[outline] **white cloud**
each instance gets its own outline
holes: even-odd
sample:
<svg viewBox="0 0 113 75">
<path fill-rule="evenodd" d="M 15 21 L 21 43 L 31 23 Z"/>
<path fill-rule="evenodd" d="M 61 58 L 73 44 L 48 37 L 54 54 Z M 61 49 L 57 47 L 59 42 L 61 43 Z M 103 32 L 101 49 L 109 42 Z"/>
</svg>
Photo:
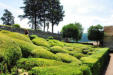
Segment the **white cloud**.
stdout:
<svg viewBox="0 0 113 75">
<path fill-rule="evenodd" d="M 58 27 L 56 25 L 54 29 L 55 29 L 55 32 L 57 32 L 61 30 L 63 26 L 68 24 L 71 23 L 80 22 L 83 26 L 85 32 L 88 30 L 86 29 L 90 27 L 88 26 L 99 24 L 104 25 L 102 26 L 108 25 L 112 25 L 113 23 L 113 15 L 112 6 L 113 8 L 112 4 L 113 2 L 110 0 L 60 0 L 62 5 L 64 6 L 65 14 L 64 20 L 61 22 L 60 23 Z M 18 15 L 23 14 L 23 12 L 20 8 L 19 10 L 19 6 L 18 8 L 15 8 L 5 4 L 6 3 L 0 3 L 0 10 L 1 8 L 3 9 L 7 8 L 7 9 L 11 10 L 15 17 L 16 17 L 15 19 L 16 23 L 18 23 L 22 25 L 22 27 L 28 27 L 28 23 L 27 25 L 28 19 L 26 19 L 22 21 L 21 22 L 19 18 L 18 20 Z M 51 32 L 51 27 L 50 30 Z"/>
</svg>

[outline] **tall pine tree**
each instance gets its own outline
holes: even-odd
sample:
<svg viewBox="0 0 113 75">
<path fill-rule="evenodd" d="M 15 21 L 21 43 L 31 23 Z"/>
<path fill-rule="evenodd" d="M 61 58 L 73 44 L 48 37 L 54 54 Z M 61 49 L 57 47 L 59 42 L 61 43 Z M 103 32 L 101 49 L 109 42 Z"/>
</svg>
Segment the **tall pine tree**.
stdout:
<svg viewBox="0 0 113 75">
<path fill-rule="evenodd" d="M 49 0 L 50 5 L 49 3 L 49 9 L 48 20 L 51 22 L 52 26 L 52 34 L 54 30 L 54 25 L 58 25 L 61 20 L 62 22 L 64 15 L 63 6 L 61 5 L 59 0 Z"/>
</svg>

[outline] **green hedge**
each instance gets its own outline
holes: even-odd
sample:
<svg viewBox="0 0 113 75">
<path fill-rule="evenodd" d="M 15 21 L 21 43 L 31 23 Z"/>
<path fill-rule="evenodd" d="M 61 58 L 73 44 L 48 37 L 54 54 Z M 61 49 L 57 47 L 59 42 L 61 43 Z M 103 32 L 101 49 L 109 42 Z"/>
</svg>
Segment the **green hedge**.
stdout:
<svg viewBox="0 0 113 75">
<path fill-rule="evenodd" d="M 56 54 L 63 62 L 68 63 L 72 63 L 73 62 L 74 63 L 81 64 L 81 60 L 80 62 L 77 58 L 70 55 L 66 53 L 58 53 Z"/>
<path fill-rule="evenodd" d="M 12 39 L 9 37 L 8 37 L 5 35 L 1 33 L 0 32 L 1 37 L 0 35 L 0 66 L 2 62 L 4 63 L 2 64 L 7 64 L 8 69 L 9 69 L 15 65 L 17 60 L 20 58 L 21 58 L 22 54 L 21 49 L 17 43 Z M 1 68 L 2 67 L 0 67 L 0 68 Z"/>
<path fill-rule="evenodd" d="M 43 67 L 37 67 L 31 68 L 33 69 L 29 72 L 33 75 L 83 75 L 83 73 L 77 65 L 60 65 L 62 66 L 57 66 Z"/>
<path fill-rule="evenodd" d="M 32 39 L 32 42 L 37 45 L 39 46 L 50 47 L 49 43 L 44 39 L 39 37 L 35 37 L 37 38 Z"/>
<path fill-rule="evenodd" d="M 36 49 L 35 49 L 32 51 L 33 57 L 38 58 L 44 58 L 49 59 L 60 60 L 56 55 L 51 52 L 40 46 L 37 46 Z"/>
<path fill-rule="evenodd" d="M 19 68 L 23 69 L 22 68 L 26 70 L 30 70 L 34 67 L 40 67 L 53 66 L 57 66 L 65 64 L 65 63 L 59 61 L 47 59 L 39 58 L 21 58 L 21 59 L 17 61 L 17 64 L 18 68 Z"/>
<path fill-rule="evenodd" d="M 108 53 L 108 48 L 98 48 L 98 51 L 92 55 L 87 57 L 82 57 L 81 60 L 83 63 L 83 64 L 87 64 L 90 68 L 92 72 L 93 75 L 101 75 L 101 72 L 103 72 L 103 70 L 106 66 L 109 58 Z"/>
<path fill-rule="evenodd" d="M 51 47 L 50 51 L 56 54 L 57 53 L 67 53 L 67 51 L 63 48 L 59 46 L 54 46 L 52 47 Z"/>
<path fill-rule="evenodd" d="M 51 47 L 54 46 L 59 46 L 63 47 L 64 46 L 64 42 L 58 41 L 59 40 L 49 39 L 48 41 Z"/>
<path fill-rule="evenodd" d="M 27 35 L 19 34 L 21 33 L 12 32 L 4 30 L 0 31 L 0 33 L 1 33 L 8 36 L 9 37 L 11 37 L 13 39 L 17 39 L 31 43 L 32 43 L 32 42 Z"/>
</svg>

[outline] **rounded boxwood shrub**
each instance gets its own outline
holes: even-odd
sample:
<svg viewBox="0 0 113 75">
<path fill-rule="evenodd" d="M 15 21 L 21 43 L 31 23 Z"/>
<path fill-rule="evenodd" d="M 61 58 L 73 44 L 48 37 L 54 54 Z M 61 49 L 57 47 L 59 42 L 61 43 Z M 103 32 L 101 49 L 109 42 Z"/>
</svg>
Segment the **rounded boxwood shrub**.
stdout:
<svg viewBox="0 0 113 75">
<path fill-rule="evenodd" d="M 51 47 L 52 46 L 59 46 L 63 47 L 64 46 L 64 42 L 59 41 L 57 40 L 52 39 L 48 40 L 48 41 Z"/>
<path fill-rule="evenodd" d="M 34 67 L 39 67 L 52 66 L 56 66 L 66 64 L 64 63 L 59 61 L 47 59 L 39 58 L 21 58 L 21 59 L 17 61 L 17 64 L 18 68 L 22 68 L 26 70 L 30 70 Z"/>
<path fill-rule="evenodd" d="M 0 31 L 0 33 L 3 33 L 4 35 L 8 35 L 7 36 L 12 38 L 13 39 L 17 39 L 28 42 L 32 43 L 32 42 L 29 38 L 29 37 L 23 34 L 18 33 L 14 32 L 6 31 L 7 30 L 4 30 Z"/>
<path fill-rule="evenodd" d="M 38 58 L 45 58 L 49 59 L 60 60 L 56 55 L 51 52 L 40 46 L 36 46 L 38 47 L 32 51 L 33 57 Z"/>
<path fill-rule="evenodd" d="M 44 38 L 36 37 L 38 38 L 34 38 L 32 41 L 33 43 L 39 46 L 43 46 L 48 47 L 50 46 L 47 40 L 43 39 Z"/>
<path fill-rule="evenodd" d="M 38 35 L 30 35 L 30 39 L 32 40 L 38 37 L 36 36 Z"/>
<path fill-rule="evenodd" d="M 53 66 L 45 67 L 36 67 L 32 68 L 32 69 L 29 73 L 32 75 L 83 75 L 83 73 L 80 68 L 76 65 L 70 65 L 68 64 L 66 65 Z"/>
<path fill-rule="evenodd" d="M 20 28 L 20 25 L 18 24 L 13 24 L 12 27 L 16 28 Z"/>
<path fill-rule="evenodd" d="M 16 61 L 20 58 L 21 58 L 22 54 L 21 49 L 19 46 L 14 40 L 7 36 L 1 33 L 0 34 L 1 35 L 3 36 L 0 36 L 0 58 L 2 59 L 1 62 L 5 61 L 6 64 L 7 62 L 8 68 L 10 68 L 15 65 Z"/>
<path fill-rule="evenodd" d="M 56 54 L 63 62 L 68 63 L 76 63 L 80 64 L 81 62 L 81 61 L 77 59 L 77 58 L 70 55 L 66 53 L 58 53 Z"/>
<path fill-rule="evenodd" d="M 55 46 L 51 47 L 50 51 L 56 54 L 57 53 L 66 53 L 66 49 L 65 51 L 62 47 L 58 46 Z"/>
</svg>

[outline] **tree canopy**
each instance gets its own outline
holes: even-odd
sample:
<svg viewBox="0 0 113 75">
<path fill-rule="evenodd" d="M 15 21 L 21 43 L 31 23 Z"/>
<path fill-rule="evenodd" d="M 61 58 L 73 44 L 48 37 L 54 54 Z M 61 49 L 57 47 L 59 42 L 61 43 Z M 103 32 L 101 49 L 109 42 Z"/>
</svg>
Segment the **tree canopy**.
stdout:
<svg viewBox="0 0 113 75">
<path fill-rule="evenodd" d="M 63 39 L 64 38 L 71 38 L 77 41 L 79 36 L 79 30 L 75 24 L 69 24 L 63 27 L 61 32 L 62 32 Z"/>
<path fill-rule="evenodd" d="M 4 25 L 13 25 L 14 23 L 14 17 L 10 11 L 6 9 L 3 11 L 5 11 L 2 17 L 1 16 L 1 20 L 2 20 Z"/>
<path fill-rule="evenodd" d="M 99 24 L 94 26 L 89 27 L 88 32 L 88 39 L 94 41 L 98 41 L 96 42 L 100 41 L 99 42 L 103 41 L 104 33 L 103 27 Z"/>
<path fill-rule="evenodd" d="M 19 16 L 19 17 L 24 18 L 28 18 L 29 19 L 29 23 L 33 24 L 32 25 L 32 29 L 33 27 L 36 31 L 36 29 L 42 27 L 43 26 L 44 27 L 44 31 L 45 31 L 46 23 L 50 22 L 52 25 L 52 33 L 54 29 L 53 28 L 55 24 L 58 25 L 61 20 L 62 22 L 64 15 L 63 7 L 64 6 L 60 5 L 60 1 L 58 0 L 24 0 L 24 5 L 26 6 L 20 7 L 24 10 L 24 14 Z"/>
</svg>

